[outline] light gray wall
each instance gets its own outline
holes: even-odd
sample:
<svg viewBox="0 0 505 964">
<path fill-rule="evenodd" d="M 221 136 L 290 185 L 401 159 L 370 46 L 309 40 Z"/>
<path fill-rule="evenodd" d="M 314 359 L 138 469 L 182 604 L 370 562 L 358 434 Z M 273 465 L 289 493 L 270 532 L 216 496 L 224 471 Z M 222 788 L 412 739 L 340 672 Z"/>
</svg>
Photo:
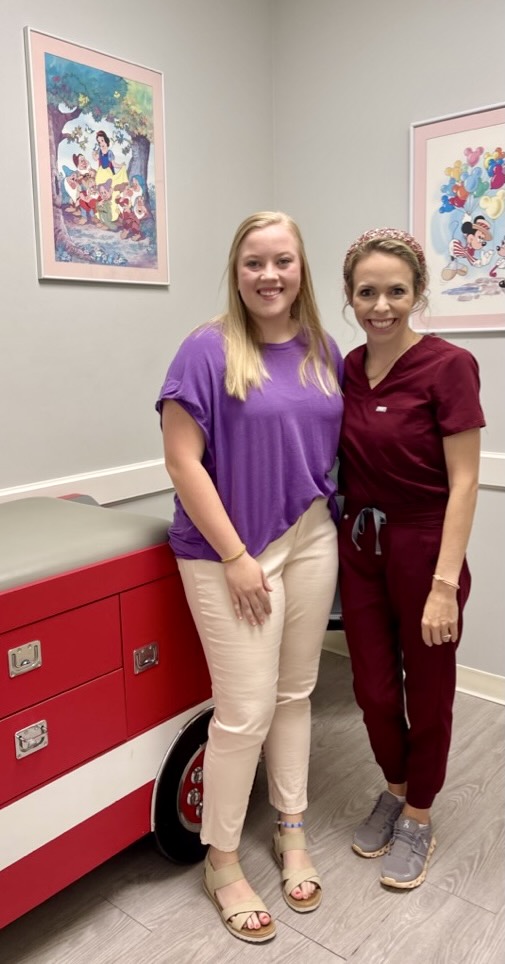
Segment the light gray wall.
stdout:
<svg viewBox="0 0 505 964">
<path fill-rule="evenodd" d="M 505 599 L 504 588 L 505 576 L 505 492 L 489 489 L 480 491 L 468 555 L 472 576 L 472 590 L 465 612 L 465 623 L 463 636 L 458 652 L 458 661 L 461 665 L 475 668 L 505 677 L 504 655 Z"/>
<path fill-rule="evenodd" d="M 271 18 L 268 0 L 150 0 L 124 7 L 91 0 L 74 10 L 57 0 L 22 0 L 15 4 L 3 4 L 0 47 L 5 89 L 2 120 L 3 146 L 0 157 L 3 227 L 0 347 L 0 488 L 160 458 L 160 436 L 153 405 L 170 359 L 184 334 L 216 312 L 223 302 L 219 287 L 231 239 L 238 223 L 253 210 L 273 205 L 272 79 L 270 49 Z M 25 25 L 164 72 L 169 240 L 172 283 L 169 290 L 139 286 L 37 282 L 23 37 Z"/>
<path fill-rule="evenodd" d="M 346 248 L 360 232 L 372 226 L 391 225 L 409 228 L 409 124 L 503 101 L 503 44 L 505 13 L 502 0 L 490 0 L 482 7 L 469 0 L 460 0 L 457 7 L 434 0 L 412 5 L 402 0 L 352 0 L 276 0 L 273 6 L 274 24 L 275 201 L 278 207 L 288 210 L 302 226 L 323 318 L 345 353 L 363 340 L 353 324 L 343 321 L 341 269 Z M 458 658 L 460 663 L 503 676 L 503 641 L 505 621 L 505 492 L 481 489 L 469 554 L 475 584 L 466 612 L 466 629 Z M 472 351 L 480 363 L 483 399 L 488 425 L 481 435 L 484 451 L 505 452 L 505 409 L 503 391 L 505 364 L 505 334 L 451 335 L 451 339 Z M 482 55 L 486 64 L 482 70 L 477 65 Z"/>
</svg>

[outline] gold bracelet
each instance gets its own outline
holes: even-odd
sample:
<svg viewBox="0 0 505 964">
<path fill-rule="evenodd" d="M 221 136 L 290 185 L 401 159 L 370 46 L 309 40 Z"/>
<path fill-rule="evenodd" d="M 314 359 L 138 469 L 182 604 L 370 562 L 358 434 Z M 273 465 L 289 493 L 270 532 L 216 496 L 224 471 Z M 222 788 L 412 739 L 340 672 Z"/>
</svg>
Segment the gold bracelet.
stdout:
<svg viewBox="0 0 505 964">
<path fill-rule="evenodd" d="M 246 545 L 242 543 L 240 549 L 234 555 L 221 559 L 221 563 L 224 564 L 234 561 L 240 558 L 246 551 Z"/>
<path fill-rule="evenodd" d="M 433 580 L 441 582 L 459 591 L 460 586 L 456 583 L 449 580 L 436 573 L 432 576 Z"/>
</svg>

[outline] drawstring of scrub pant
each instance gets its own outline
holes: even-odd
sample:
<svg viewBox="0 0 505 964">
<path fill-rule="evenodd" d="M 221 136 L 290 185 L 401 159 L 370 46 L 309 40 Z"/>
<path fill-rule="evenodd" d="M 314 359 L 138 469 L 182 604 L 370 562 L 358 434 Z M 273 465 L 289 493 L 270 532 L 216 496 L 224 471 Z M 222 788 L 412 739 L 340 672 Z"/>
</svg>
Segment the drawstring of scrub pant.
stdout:
<svg viewBox="0 0 505 964">
<path fill-rule="evenodd" d="M 352 540 L 358 551 L 361 551 L 361 547 L 358 542 L 358 538 L 364 534 L 367 518 L 372 514 L 376 537 L 375 546 L 375 555 L 382 555 L 380 543 L 380 530 L 381 526 L 386 524 L 387 520 L 385 513 L 374 507 L 364 507 L 357 516 L 354 522 L 352 530 Z"/>
</svg>

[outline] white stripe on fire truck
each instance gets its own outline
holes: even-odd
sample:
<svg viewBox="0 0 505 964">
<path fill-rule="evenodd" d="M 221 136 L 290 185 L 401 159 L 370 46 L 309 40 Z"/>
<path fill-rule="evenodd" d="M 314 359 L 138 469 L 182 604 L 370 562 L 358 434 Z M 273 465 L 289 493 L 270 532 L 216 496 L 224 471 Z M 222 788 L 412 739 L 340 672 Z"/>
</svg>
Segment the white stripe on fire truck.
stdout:
<svg viewBox="0 0 505 964">
<path fill-rule="evenodd" d="M 210 701 L 205 701 L 86 763 L 0 809 L 0 871 L 136 790 L 155 779 L 168 749 L 182 727 L 208 705 Z"/>
</svg>

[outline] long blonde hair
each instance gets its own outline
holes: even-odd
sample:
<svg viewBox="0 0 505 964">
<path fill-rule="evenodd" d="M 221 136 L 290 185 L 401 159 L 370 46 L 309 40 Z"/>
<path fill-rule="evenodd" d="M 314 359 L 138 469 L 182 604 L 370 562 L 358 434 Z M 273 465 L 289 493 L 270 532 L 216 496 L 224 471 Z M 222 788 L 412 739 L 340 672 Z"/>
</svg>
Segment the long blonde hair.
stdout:
<svg viewBox="0 0 505 964">
<path fill-rule="evenodd" d="M 261 339 L 255 325 L 250 318 L 239 293 L 237 267 L 239 248 L 249 232 L 273 225 L 282 224 L 291 231 L 297 243 L 301 266 L 301 285 L 297 296 L 291 308 L 291 314 L 299 323 L 306 345 L 305 355 L 299 367 L 300 382 L 305 385 L 310 381 L 327 395 L 339 392 L 337 375 L 324 330 L 321 323 L 316 303 L 310 271 L 300 231 L 295 221 L 283 212 L 262 211 L 249 216 L 238 227 L 230 249 L 227 269 L 228 281 L 228 309 L 214 321 L 220 326 L 225 340 L 226 368 L 225 387 L 228 394 L 244 401 L 250 388 L 260 388 L 263 382 L 270 378 L 263 359 Z"/>
</svg>

